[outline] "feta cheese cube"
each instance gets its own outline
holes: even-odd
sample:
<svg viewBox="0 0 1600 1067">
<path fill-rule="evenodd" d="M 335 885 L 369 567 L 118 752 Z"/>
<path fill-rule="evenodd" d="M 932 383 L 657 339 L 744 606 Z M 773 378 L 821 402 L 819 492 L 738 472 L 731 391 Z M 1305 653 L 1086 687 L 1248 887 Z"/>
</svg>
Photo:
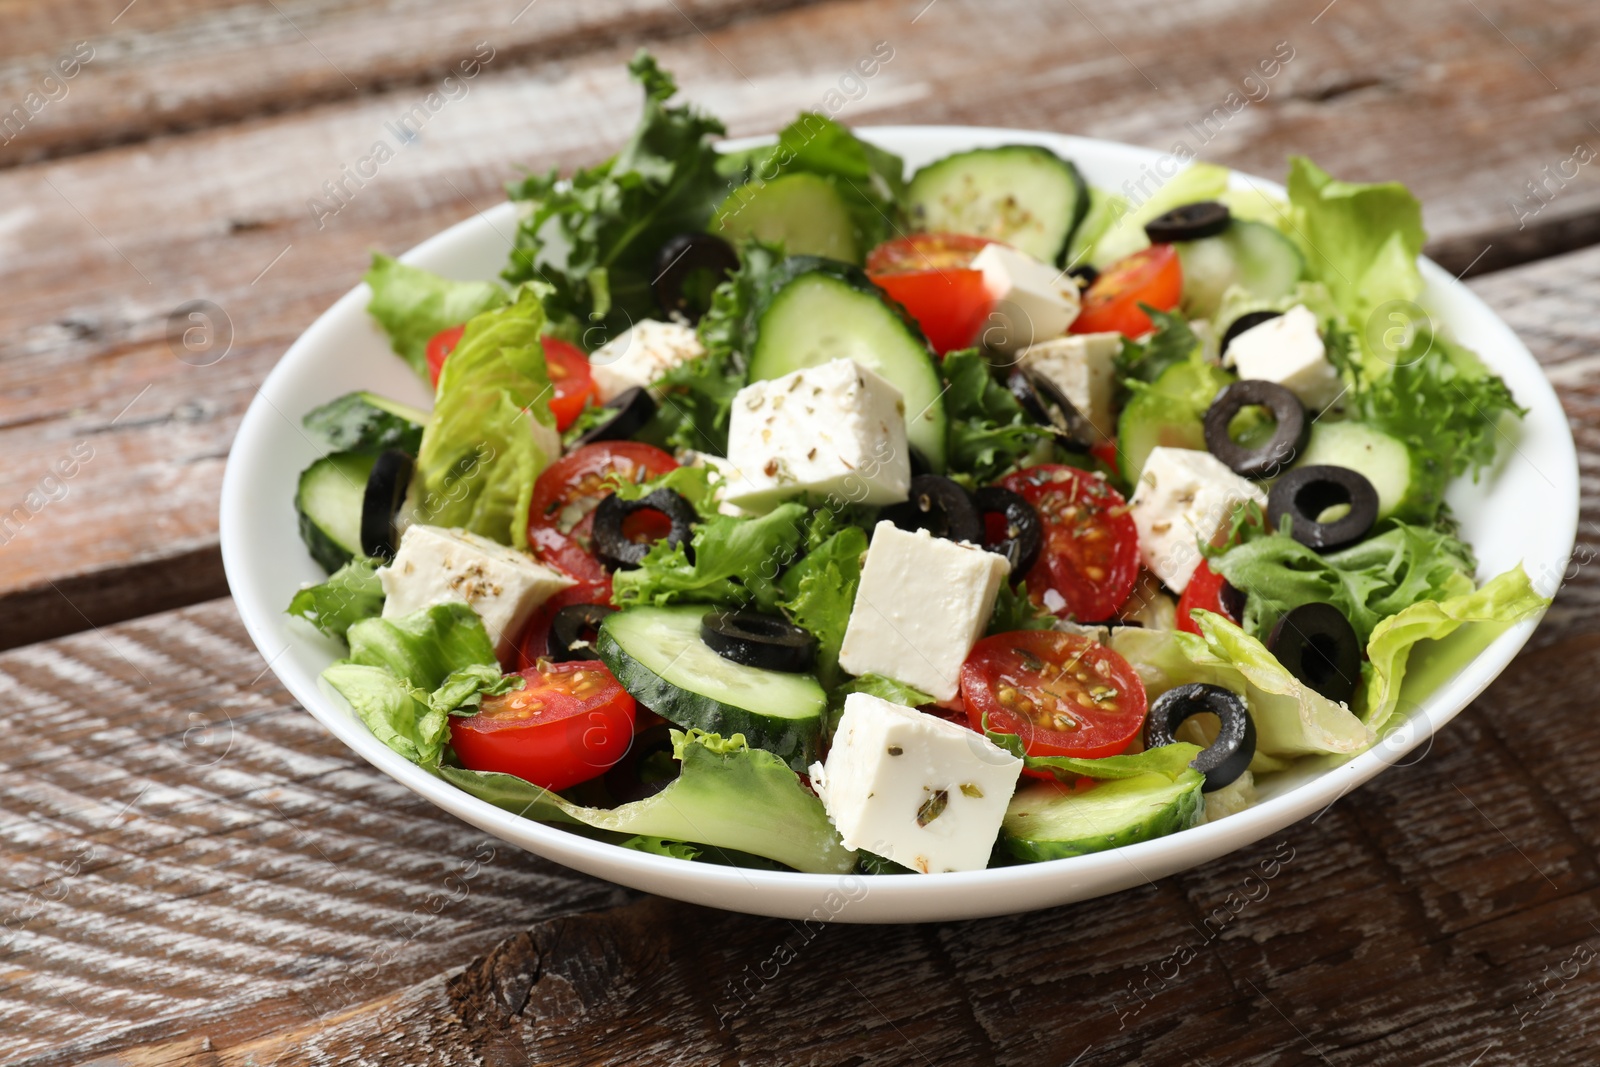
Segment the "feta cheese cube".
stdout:
<svg viewBox="0 0 1600 1067">
<path fill-rule="evenodd" d="M 985 869 L 1024 763 L 979 734 L 954 723 L 862 693 L 847 695 L 843 713 L 826 761 L 811 766 L 811 780 L 846 847 L 866 849 L 922 873 Z"/>
<path fill-rule="evenodd" d="M 650 387 L 669 371 L 691 359 L 705 355 L 694 327 L 678 322 L 666 322 L 645 319 L 639 322 L 589 355 L 589 359 L 602 404 L 633 387 Z"/>
<path fill-rule="evenodd" d="M 734 397 L 729 428 L 728 461 L 742 475 L 738 485 L 730 485 L 725 499 L 742 508 L 765 511 L 785 499 L 800 497 L 882 505 L 905 500 L 910 488 L 910 455 L 905 436 L 905 407 L 901 392 L 884 378 L 850 360 L 841 359 L 745 386 Z"/>
<path fill-rule="evenodd" d="M 1076 279 L 1006 245 L 995 243 L 984 247 L 972 261 L 971 267 L 982 272 L 986 288 L 996 304 L 982 334 L 984 343 L 1000 352 L 1013 353 L 1033 344 L 1061 337 L 1079 313 L 1080 299 Z"/>
<path fill-rule="evenodd" d="M 1129 505 L 1137 530 L 1143 564 L 1175 592 L 1183 592 L 1201 560 L 1199 543 L 1209 543 L 1229 526 L 1236 508 L 1249 500 L 1265 506 L 1266 494 L 1258 487 L 1230 469 L 1209 452 L 1160 446 L 1150 452 Z"/>
<path fill-rule="evenodd" d="M 386 596 L 382 617 L 389 618 L 406 615 L 441 603 L 463 602 L 479 614 L 500 658 L 505 661 L 529 616 L 553 594 L 576 583 L 570 578 L 537 562 L 526 554 L 468 531 L 417 524 L 406 528 L 393 561 L 376 572 Z"/>
<path fill-rule="evenodd" d="M 959 669 L 990 620 L 998 590 L 1010 570 L 1006 558 L 973 545 L 932 537 L 926 529 L 908 533 L 888 521 L 880 521 L 874 530 L 840 652 L 839 664 L 851 674 L 879 673 L 947 702 L 959 692 Z"/>
<path fill-rule="evenodd" d="M 1311 411 L 1321 410 L 1334 402 L 1346 387 L 1328 358 L 1316 315 L 1303 305 L 1296 305 L 1284 314 L 1266 321 L 1235 336 L 1224 354 L 1224 362 L 1235 369 L 1241 378 L 1271 381 L 1290 389 Z"/>
<path fill-rule="evenodd" d="M 1043 376 L 1056 385 L 1092 427 L 1099 441 L 1111 440 L 1117 431 L 1113 402 L 1115 382 L 1114 362 L 1122 348 L 1122 336 L 1116 332 L 1068 336 L 1031 345 L 1022 352 L 1018 362 L 1021 368 Z"/>
</svg>

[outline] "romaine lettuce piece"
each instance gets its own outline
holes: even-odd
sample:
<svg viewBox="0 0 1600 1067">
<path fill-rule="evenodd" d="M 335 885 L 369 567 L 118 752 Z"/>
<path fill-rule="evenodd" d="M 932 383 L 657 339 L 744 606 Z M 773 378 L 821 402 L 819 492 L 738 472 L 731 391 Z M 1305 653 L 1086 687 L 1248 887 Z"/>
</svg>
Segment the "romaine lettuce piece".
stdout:
<svg viewBox="0 0 1600 1067">
<path fill-rule="evenodd" d="M 483 312 L 505 305 L 509 299 L 505 290 L 495 283 L 482 281 L 461 282 L 447 279 L 381 254 L 375 254 L 372 265 L 364 279 L 374 292 L 367 309 L 389 335 L 392 347 L 424 381 L 430 380 L 425 353 L 427 342 L 440 331 L 463 323 Z"/>
<path fill-rule="evenodd" d="M 302 588 L 296 592 L 287 609 L 288 613 L 307 620 L 328 636 L 343 640 L 350 626 L 364 619 L 375 618 L 381 614 L 385 596 L 382 586 L 374 573 L 382 561 L 359 556 L 336 571 L 324 582 Z"/>
<path fill-rule="evenodd" d="M 349 663 L 384 669 L 408 687 L 429 692 L 441 686 L 450 675 L 460 668 L 477 665 L 497 666 L 494 645 L 477 613 L 465 603 L 449 602 L 393 619 L 371 618 L 353 624 L 346 633 L 350 648 Z"/>
</svg>

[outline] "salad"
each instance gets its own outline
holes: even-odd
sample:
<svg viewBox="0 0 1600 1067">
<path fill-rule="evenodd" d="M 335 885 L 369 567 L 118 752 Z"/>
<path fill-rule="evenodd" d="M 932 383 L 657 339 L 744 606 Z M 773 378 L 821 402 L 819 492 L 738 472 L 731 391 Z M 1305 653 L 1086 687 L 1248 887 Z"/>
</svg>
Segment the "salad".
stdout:
<svg viewBox="0 0 1600 1067">
<path fill-rule="evenodd" d="M 327 452 L 301 474 L 294 502 L 305 547 L 330 576 L 297 592 L 288 609 L 348 649 L 322 676 L 385 745 L 451 784 L 510 811 L 624 847 L 692 861 L 805 871 L 933 874 L 1068 857 L 1171 834 L 1238 812 L 1298 760 L 1341 761 L 1370 748 L 1400 716 L 1409 652 L 1471 623 L 1510 624 L 1546 607 L 1520 567 L 1483 582 L 1444 497 L 1451 482 L 1487 468 L 1521 407 L 1464 342 L 1435 329 L 1419 308 L 1420 205 L 1400 184 L 1349 184 L 1296 157 L 1281 200 L 1195 161 L 1141 200 L 1089 185 L 1072 162 L 1034 144 L 972 148 L 916 169 L 820 114 L 802 114 L 768 146 L 720 152 L 716 119 L 672 101 L 675 81 L 642 52 L 629 67 L 646 98 L 638 130 L 612 158 L 567 177 L 533 174 L 509 186 L 521 220 L 501 279 L 456 282 L 378 254 L 368 275 L 371 314 L 403 361 L 435 387 L 431 412 L 358 391 L 304 415 Z"/>
</svg>

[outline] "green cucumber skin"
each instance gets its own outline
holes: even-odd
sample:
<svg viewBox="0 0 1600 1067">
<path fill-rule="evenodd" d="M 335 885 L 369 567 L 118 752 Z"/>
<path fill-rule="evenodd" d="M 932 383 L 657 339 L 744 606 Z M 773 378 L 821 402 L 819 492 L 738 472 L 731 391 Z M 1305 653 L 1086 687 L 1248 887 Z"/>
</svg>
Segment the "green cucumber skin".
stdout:
<svg viewBox="0 0 1600 1067">
<path fill-rule="evenodd" d="M 684 689 L 669 682 L 627 654 L 605 626 L 601 627 L 596 644 L 596 654 L 636 702 L 680 727 L 698 729 L 727 737 L 741 732 L 750 745 L 776 754 L 798 773 L 809 773 L 809 766 L 817 759 L 821 739 L 822 713 L 803 719 L 778 719 L 760 715 Z M 788 723 L 787 728 L 774 729 L 776 722 Z"/>
<path fill-rule="evenodd" d="M 1291 293 L 1307 271 L 1304 256 L 1292 242 L 1273 227 L 1259 222 L 1235 220 L 1226 231 L 1216 236 L 1175 244 L 1186 282 L 1181 310 L 1189 317 L 1210 319 L 1215 315 L 1228 288 L 1238 284 L 1260 299 L 1278 299 Z M 1225 278 L 1217 276 L 1224 267 L 1230 275 Z"/>
<path fill-rule="evenodd" d="M 1070 213 L 1061 232 L 1059 242 L 1052 248 L 1024 249 L 1044 261 L 1063 267 L 1071 240 L 1090 208 L 1089 186 L 1075 164 L 1040 145 L 1013 144 L 957 152 L 926 165 L 914 174 L 907 188 L 907 199 L 912 215 L 921 228 L 932 230 L 944 228 L 942 210 L 937 203 L 938 189 L 952 174 L 971 169 L 972 165 L 994 165 L 1006 157 L 1023 157 L 1059 169 L 1073 188 Z M 1012 234 L 985 234 L 1014 245 L 1019 243 Z"/>
<path fill-rule="evenodd" d="M 712 218 L 707 231 L 734 241 L 753 236 L 764 241 L 782 243 L 787 251 L 795 255 L 814 255 L 857 264 L 864 257 L 849 208 L 829 178 L 803 172 L 780 176 L 765 183 L 741 186 L 727 197 Z"/>
<path fill-rule="evenodd" d="M 358 479 L 351 488 L 351 505 L 359 521 L 366 481 L 375 460 L 373 456 L 357 452 L 342 452 L 323 457 L 306 468 L 298 480 L 295 501 L 300 536 L 312 558 L 330 574 L 351 561 L 360 549 L 345 546 L 323 529 L 303 505 L 308 481 L 320 471 L 330 466 L 346 465 Z"/>
<path fill-rule="evenodd" d="M 1416 463 L 1405 444 L 1392 436 L 1363 423 L 1323 421 L 1313 426 L 1311 436 L 1296 466 L 1326 464 L 1347 467 L 1367 477 L 1379 494 L 1378 520 L 1385 519 L 1401 511 L 1409 504 L 1417 481 L 1413 474 Z"/>
<path fill-rule="evenodd" d="M 1113 849 L 1167 835 L 1191 828 L 1199 823 L 1204 807 L 1202 789 L 1203 779 L 1197 779 L 1193 786 L 1179 794 L 1170 805 L 1156 816 L 1101 837 L 1076 839 L 1070 841 L 1034 840 L 1003 831 L 1001 839 L 1007 852 L 1021 861 L 1036 862 L 1060 859 Z"/>
</svg>

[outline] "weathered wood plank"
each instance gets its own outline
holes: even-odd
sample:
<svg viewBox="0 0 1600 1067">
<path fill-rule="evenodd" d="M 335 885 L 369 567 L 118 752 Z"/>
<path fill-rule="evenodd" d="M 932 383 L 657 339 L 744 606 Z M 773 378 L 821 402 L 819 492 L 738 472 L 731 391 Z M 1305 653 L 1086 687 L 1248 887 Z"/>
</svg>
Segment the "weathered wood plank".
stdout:
<svg viewBox="0 0 1600 1067">
<path fill-rule="evenodd" d="M 0 285 L 9 296 L 0 313 L 0 440 L 9 461 L 0 475 L 0 537 L 0 645 L 13 645 L 222 593 L 215 537 L 215 501 L 227 445 L 256 385 L 289 342 L 359 275 L 369 248 L 397 251 L 498 198 L 499 183 L 520 164 L 570 166 L 596 158 L 626 135 L 638 102 L 621 69 L 631 44 L 529 68 L 494 62 L 338 213 L 316 221 L 307 203 L 424 94 L 417 85 L 376 92 L 308 111 L 0 173 Z M 1288 151 L 1305 151 L 1352 178 L 1402 177 L 1424 195 L 1433 231 L 1462 243 L 1457 266 L 1470 266 L 1475 238 L 1512 218 L 1504 200 L 1533 160 L 1556 159 L 1584 123 L 1470 7 L 1433 0 L 1400 16 L 1371 0 L 1344 0 L 1313 25 L 1304 12 L 1259 2 L 1171 7 L 1042 5 L 1022 0 L 980 8 L 965 0 L 942 0 L 920 17 L 897 0 L 851 0 L 737 23 L 706 37 L 690 33 L 658 48 L 693 96 L 726 117 L 735 133 L 772 129 L 799 109 L 842 101 L 846 121 L 975 122 L 1058 128 L 1164 147 L 1184 136 L 1282 39 L 1296 50 L 1263 99 L 1231 118 L 1204 148 L 1209 157 L 1274 174 Z M 1600 14 L 1547 1 L 1492 15 L 1558 84 L 1581 87 L 1586 76 L 1572 45 L 1589 39 Z M 215 346 L 181 362 L 166 338 L 192 325 L 176 309 L 197 298 L 214 305 Z M 889 41 L 895 55 L 852 101 L 827 96 L 877 41 Z M 1538 221 L 1590 211 L 1588 186 L 1575 180 Z M 93 451 L 70 480 L 51 475 L 78 448 Z"/>
<path fill-rule="evenodd" d="M 0 5 L 7 32 L 0 47 L 0 167 L 313 106 L 386 89 L 438 82 L 471 59 L 501 65 L 564 60 L 594 47 L 665 39 L 721 29 L 735 19 L 788 6 L 801 0 L 473 0 L 445 5 L 406 0 L 286 0 L 265 5 L 233 2 L 91 0 L 45 5 L 22 1 Z"/>
<path fill-rule="evenodd" d="M 1600 1040 L 1593 958 L 1600 950 L 1600 786 L 1587 771 L 1600 757 L 1578 686 L 1552 696 L 1546 680 L 1600 673 L 1600 636 L 1576 636 L 1526 656 L 1412 762 L 1277 836 L 1196 870 L 1104 899 L 1032 915 L 919 927 L 827 927 L 745 917 L 640 897 L 545 865 L 433 811 L 343 751 L 265 675 L 228 603 L 217 602 L 0 654 L 0 725 L 39 744 L 9 747 L 0 761 L 0 909 L 9 919 L 0 952 L 0 1059 L 23 1064 L 238 1064 L 287 1062 L 708 1063 L 1324 1063 L 1500 1065 L 1586 1061 Z"/>
</svg>

